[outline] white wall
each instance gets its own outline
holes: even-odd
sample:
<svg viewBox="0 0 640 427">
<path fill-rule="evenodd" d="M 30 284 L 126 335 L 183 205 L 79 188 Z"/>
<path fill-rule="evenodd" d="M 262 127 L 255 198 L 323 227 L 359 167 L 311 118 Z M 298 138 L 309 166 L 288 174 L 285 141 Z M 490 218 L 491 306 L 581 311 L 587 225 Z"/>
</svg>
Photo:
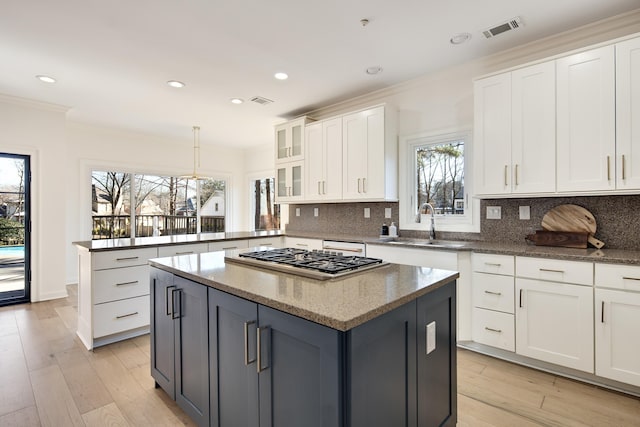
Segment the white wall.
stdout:
<svg viewBox="0 0 640 427">
<path fill-rule="evenodd" d="M 69 158 L 67 173 L 67 187 L 70 197 L 67 198 L 67 228 L 66 239 L 69 244 L 67 248 L 67 283 L 77 283 L 77 263 L 75 250 L 69 243 L 73 241 L 91 240 L 91 194 L 90 190 L 92 170 L 113 170 L 155 174 L 167 174 L 176 175 L 191 174 L 193 167 L 193 142 L 190 130 L 185 133 L 185 138 L 179 140 L 137 133 L 87 126 L 74 123 L 67 123 L 67 139 Z M 201 145 L 201 163 L 197 173 L 210 177 L 225 179 L 230 190 L 227 195 L 227 231 L 240 231 L 247 229 L 246 208 L 248 196 L 242 185 L 245 178 L 244 169 L 244 151 L 236 149 Z"/>
<path fill-rule="evenodd" d="M 65 287 L 65 251 L 67 247 L 64 224 L 66 212 L 65 200 L 68 196 L 65 172 L 69 165 L 65 140 L 65 108 L 0 95 L 0 152 L 30 155 L 32 176 L 31 189 L 32 216 L 31 255 L 32 280 L 31 287 L 31 300 L 36 301 L 63 297 L 67 295 Z"/>
</svg>

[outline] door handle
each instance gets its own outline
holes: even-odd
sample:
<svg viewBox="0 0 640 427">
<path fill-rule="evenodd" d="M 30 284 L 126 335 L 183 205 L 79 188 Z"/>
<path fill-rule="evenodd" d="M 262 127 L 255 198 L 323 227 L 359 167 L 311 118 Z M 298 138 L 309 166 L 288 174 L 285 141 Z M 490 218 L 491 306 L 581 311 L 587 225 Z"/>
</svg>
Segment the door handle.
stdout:
<svg viewBox="0 0 640 427">
<path fill-rule="evenodd" d="M 181 317 L 181 297 L 182 293 L 181 289 L 176 288 L 171 291 L 172 298 L 171 299 L 172 313 L 171 318 L 173 319 L 177 319 Z M 175 297 L 176 293 L 178 296 L 178 310 L 176 315 L 175 304 Z"/>
<path fill-rule="evenodd" d="M 604 318 L 604 312 L 605 304 L 604 299 L 601 303 L 601 323 L 605 323 Z"/>
<path fill-rule="evenodd" d="M 501 296 L 502 294 L 503 293 L 490 291 L 489 290 L 485 290 L 484 293 L 492 295 Z"/>
<path fill-rule="evenodd" d="M 519 307 L 523 309 L 522 300 L 523 289 L 520 289 L 519 292 Z"/>
<path fill-rule="evenodd" d="M 269 365 L 263 366 L 262 349 L 263 342 L 262 335 L 263 331 L 270 331 L 270 326 L 266 326 L 262 327 L 257 327 L 257 352 L 256 356 L 257 360 L 257 364 L 256 369 L 258 374 L 265 370 L 269 368 Z M 269 353 L 269 349 L 267 346 L 267 354 Z"/>
<path fill-rule="evenodd" d="M 171 299 L 171 304 L 168 302 L 170 301 L 169 294 L 169 290 L 174 288 L 175 290 L 176 286 L 169 286 L 165 288 L 165 297 L 166 315 L 169 316 L 173 316 L 173 296 Z"/>
<path fill-rule="evenodd" d="M 250 360 L 249 357 L 249 337 L 248 339 L 249 331 L 249 325 L 255 324 L 257 322 L 255 321 L 248 321 L 244 322 L 244 360 L 245 366 L 247 366 L 252 363 L 256 361 L 256 357 Z"/>
</svg>

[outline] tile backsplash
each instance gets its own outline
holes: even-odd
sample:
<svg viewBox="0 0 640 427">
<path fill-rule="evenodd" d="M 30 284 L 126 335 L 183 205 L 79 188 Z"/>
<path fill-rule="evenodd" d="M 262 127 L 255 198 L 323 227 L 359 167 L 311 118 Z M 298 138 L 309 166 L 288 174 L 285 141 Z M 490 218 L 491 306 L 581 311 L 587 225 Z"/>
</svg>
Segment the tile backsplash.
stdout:
<svg viewBox="0 0 640 427">
<path fill-rule="evenodd" d="M 605 248 L 640 250 L 640 195 L 623 196 L 619 195 L 611 196 L 594 196 L 506 199 L 489 199 L 481 201 L 481 233 L 463 233 L 439 232 L 437 237 L 443 239 L 476 240 L 511 243 L 525 243 L 524 237 L 540 229 L 543 216 L 552 208 L 561 204 L 576 204 L 589 210 L 595 216 L 597 223 L 596 237 L 605 242 Z M 289 223 L 286 231 L 294 231 L 314 233 L 340 234 L 372 237 L 379 235 L 382 223 L 398 222 L 398 203 L 388 202 L 378 203 L 349 203 L 289 205 Z M 486 206 L 499 206 L 501 210 L 501 220 L 486 219 Z M 519 206 L 530 206 L 530 220 L 519 220 Z M 426 237 L 426 233 L 400 229 L 401 237 Z M 370 208 L 370 218 L 364 218 L 364 208 Z M 391 208 L 391 217 L 386 219 L 385 208 Z M 319 216 L 314 217 L 314 211 L 317 207 Z M 300 209 L 300 216 L 296 216 L 296 209 Z"/>
</svg>

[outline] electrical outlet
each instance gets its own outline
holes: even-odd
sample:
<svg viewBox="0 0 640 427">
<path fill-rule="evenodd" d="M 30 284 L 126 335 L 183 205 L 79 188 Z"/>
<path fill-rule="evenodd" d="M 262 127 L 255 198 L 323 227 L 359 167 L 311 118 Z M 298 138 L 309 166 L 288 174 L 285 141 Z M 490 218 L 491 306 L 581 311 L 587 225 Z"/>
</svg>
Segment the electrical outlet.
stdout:
<svg viewBox="0 0 640 427">
<path fill-rule="evenodd" d="M 390 208 L 385 208 L 385 218 L 386 218 L 390 219 L 392 214 L 392 209 Z"/>
<path fill-rule="evenodd" d="M 318 217 L 319 213 L 319 209 L 317 208 L 318 207 L 314 208 L 314 217 Z"/>
<path fill-rule="evenodd" d="M 296 217 L 299 217 L 300 215 L 300 208 L 296 208 L 295 213 Z"/>
<path fill-rule="evenodd" d="M 487 206 L 486 209 L 486 218 L 489 219 L 501 219 L 501 207 L 499 206 Z"/>
<path fill-rule="evenodd" d="M 519 206 L 519 219 L 522 220 L 530 220 L 530 206 Z"/>
<path fill-rule="evenodd" d="M 364 208 L 364 218 L 370 218 L 370 208 Z"/>
</svg>

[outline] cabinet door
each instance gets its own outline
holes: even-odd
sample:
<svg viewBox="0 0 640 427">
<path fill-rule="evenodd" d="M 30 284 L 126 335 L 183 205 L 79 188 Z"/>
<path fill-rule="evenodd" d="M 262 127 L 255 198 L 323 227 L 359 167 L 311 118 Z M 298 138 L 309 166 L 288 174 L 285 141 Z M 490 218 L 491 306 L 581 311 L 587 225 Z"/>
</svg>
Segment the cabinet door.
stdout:
<svg viewBox="0 0 640 427">
<path fill-rule="evenodd" d="M 276 150 L 276 163 L 282 162 L 297 161 L 304 159 L 304 126 L 306 122 L 306 118 L 301 118 L 280 125 L 275 128 Z"/>
<path fill-rule="evenodd" d="M 208 293 L 210 315 L 209 320 L 210 361 L 211 425 L 215 427 L 243 427 L 258 426 L 258 375 L 256 367 L 256 349 L 257 305 L 251 302 L 214 289 L 209 288 Z"/>
<path fill-rule="evenodd" d="M 616 168 L 617 189 L 640 189 L 640 37 L 616 44 L 616 147 L 617 151 Z"/>
<path fill-rule="evenodd" d="M 592 373 L 594 372 L 593 359 L 594 346 L 593 333 L 593 287 L 516 278 L 516 353 L 555 364 Z"/>
<path fill-rule="evenodd" d="M 172 318 L 171 293 L 175 288 L 172 274 L 155 268 L 151 268 L 151 281 L 150 285 L 151 295 L 151 322 L 150 335 L 151 357 L 151 373 L 157 385 L 161 387 L 171 398 L 175 400 L 175 363 L 174 322 Z"/>
<path fill-rule="evenodd" d="M 323 123 L 315 123 L 305 127 L 305 150 L 306 154 L 305 161 L 305 170 L 306 176 L 305 181 L 306 191 L 305 189 L 306 200 L 318 200 L 322 199 L 322 184 L 325 179 L 325 171 L 323 141 Z"/>
<path fill-rule="evenodd" d="M 547 62 L 520 69 L 512 72 L 512 136 L 511 140 L 512 154 L 512 192 L 517 193 L 531 193 L 554 192 L 556 183 L 556 167 L 555 163 L 556 135 L 555 63 Z"/>
<path fill-rule="evenodd" d="M 209 378 L 205 374 L 209 369 L 208 316 L 207 287 L 203 285 L 175 276 L 174 281 L 176 289 L 171 291 L 174 296 L 173 307 L 176 326 L 175 368 L 176 382 L 176 402 L 199 426 L 209 426 Z"/>
<path fill-rule="evenodd" d="M 596 375 L 608 378 L 640 387 L 640 339 L 638 339 L 638 325 L 640 325 L 640 294 L 636 293 L 601 289 L 595 289 L 595 302 L 596 320 L 595 327 L 596 349 Z"/>
<path fill-rule="evenodd" d="M 476 187 L 477 194 L 502 194 L 511 192 L 511 73 L 506 73 L 479 80 L 474 82 L 474 148 Z"/>
<path fill-rule="evenodd" d="M 276 170 L 276 195 L 279 203 L 301 200 L 303 195 L 303 161 L 281 164 Z"/>
<path fill-rule="evenodd" d="M 347 411 L 349 419 L 348 426 L 359 427 L 416 426 L 416 420 L 416 324 L 416 305 L 414 301 L 383 315 L 355 328 L 347 333 L 347 345 L 350 350 L 348 393 L 350 397 L 350 405 Z"/>
<path fill-rule="evenodd" d="M 417 300 L 417 390 L 418 426 L 455 426 L 457 421 L 457 368 L 456 345 L 456 282 L 453 281 L 443 287 L 422 297 Z"/>
<path fill-rule="evenodd" d="M 257 350 L 258 355 L 257 362 L 260 370 L 259 379 L 260 427 L 331 427 L 341 425 L 341 393 L 340 369 L 337 357 L 339 349 L 339 332 L 331 329 L 264 306 L 259 306 L 259 324 L 258 335 L 260 344 Z"/>
<path fill-rule="evenodd" d="M 615 72 L 614 45 L 600 48 L 557 59 L 557 188 L 558 192 L 569 191 L 609 190 L 615 188 Z"/>
<path fill-rule="evenodd" d="M 384 198 L 385 175 L 384 170 L 384 136 L 384 107 L 379 107 L 344 116 L 343 120 L 343 199 L 367 199 Z"/>
<path fill-rule="evenodd" d="M 324 177 L 321 185 L 322 195 L 322 199 L 333 200 L 339 200 L 342 198 L 343 184 L 343 171 L 342 148 L 343 142 L 342 121 L 341 117 L 323 122 L 323 154 L 322 156 L 324 168 Z"/>
</svg>

